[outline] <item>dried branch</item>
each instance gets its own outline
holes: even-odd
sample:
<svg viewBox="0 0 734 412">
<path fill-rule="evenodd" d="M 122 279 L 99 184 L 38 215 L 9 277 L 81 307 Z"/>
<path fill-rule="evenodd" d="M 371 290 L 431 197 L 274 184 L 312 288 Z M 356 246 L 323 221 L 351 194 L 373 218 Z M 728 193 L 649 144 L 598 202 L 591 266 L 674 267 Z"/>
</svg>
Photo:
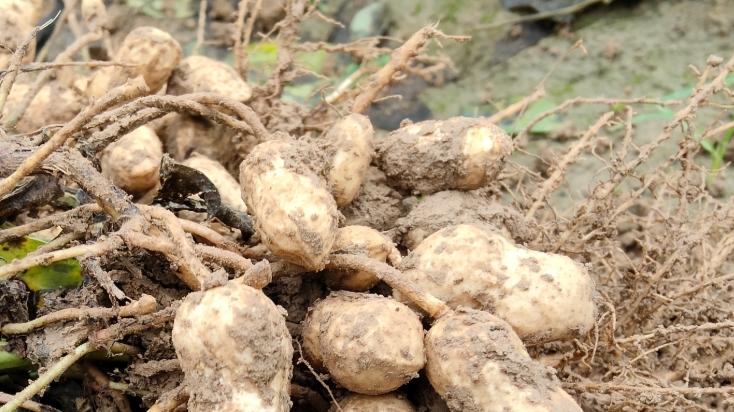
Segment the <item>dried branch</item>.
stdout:
<svg viewBox="0 0 734 412">
<path fill-rule="evenodd" d="M 418 55 L 418 54 L 430 39 L 435 37 L 448 38 L 457 41 L 467 41 L 471 38 L 464 36 L 448 36 L 436 29 L 436 25 L 424 27 L 415 33 L 401 46 L 392 53 L 390 61 L 376 73 L 366 87 L 356 98 L 352 107 L 352 112 L 357 113 L 363 113 L 378 96 L 385 87 L 390 84 L 396 75 L 405 69 L 411 60 Z"/>
</svg>

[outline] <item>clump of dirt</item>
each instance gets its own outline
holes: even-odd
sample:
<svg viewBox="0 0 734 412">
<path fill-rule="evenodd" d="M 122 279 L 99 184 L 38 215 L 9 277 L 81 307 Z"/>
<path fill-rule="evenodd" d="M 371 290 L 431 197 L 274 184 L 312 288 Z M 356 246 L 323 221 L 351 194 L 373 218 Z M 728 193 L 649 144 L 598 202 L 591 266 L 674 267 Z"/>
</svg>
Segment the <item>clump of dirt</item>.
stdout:
<svg viewBox="0 0 734 412">
<path fill-rule="evenodd" d="M 401 243 L 407 248 L 412 250 L 427 237 L 441 229 L 454 225 L 463 224 L 486 224 L 520 243 L 525 243 L 533 239 L 535 235 L 533 222 L 528 221 L 513 208 L 502 204 L 499 200 L 491 198 L 485 190 L 481 189 L 474 191 L 443 191 L 419 199 L 406 216 L 402 217 L 396 221 L 397 231 L 402 238 Z"/>
</svg>

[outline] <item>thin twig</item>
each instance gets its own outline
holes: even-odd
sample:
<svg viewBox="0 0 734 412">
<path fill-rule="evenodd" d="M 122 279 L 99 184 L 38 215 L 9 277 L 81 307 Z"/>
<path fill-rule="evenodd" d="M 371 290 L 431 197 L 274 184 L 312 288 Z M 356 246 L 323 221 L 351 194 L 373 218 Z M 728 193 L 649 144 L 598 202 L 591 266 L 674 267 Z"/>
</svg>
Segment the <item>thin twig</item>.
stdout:
<svg viewBox="0 0 734 412">
<path fill-rule="evenodd" d="M 466 41 L 471 38 L 464 36 L 448 36 L 436 29 L 436 25 L 430 25 L 422 28 L 415 33 L 402 45 L 392 53 L 390 61 L 378 71 L 374 74 L 372 79 L 366 87 L 356 98 L 352 107 L 352 113 L 363 113 L 371 104 L 385 87 L 391 83 L 395 76 L 406 68 L 409 63 L 420 51 L 431 38 L 436 37 L 443 37 L 458 41 Z"/>
<path fill-rule="evenodd" d="M 29 256 L 19 259 L 14 260 L 0 267 L 0 281 L 10 279 L 15 275 L 32 267 L 46 265 L 63 260 L 83 256 L 98 256 L 113 251 L 122 245 L 122 239 L 116 236 L 114 236 L 103 241 L 87 245 L 80 245 L 61 250 L 50 252 L 44 254 Z"/>
<path fill-rule="evenodd" d="M 632 385 L 605 383 L 569 383 L 567 382 L 562 385 L 568 389 L 596 392 L 602 392 L 604 393 L 614 391 L 637 392 L 642 392 L 668 394 L 699 395 L 722 395 L 734 393 L 734 386 L 716 387 L 677 387 L 673 386 L 667 387 L 657 387 L 638 385 Z"/>
<path fill-rule="evenodd" d="M 535 213 L 543 204 L 548 195 L 558 188 L 570 165 L 573 164 L 583 151 L 589 144 L 592 138 L 598 133 L 600 129 L 606 125 L 614 114 L 614 112 L 607 112 L 601 116 L 569 150 L 559 162 L 553 173 L 533 195 L 533 203 L 525 214 L 526 218 L 532 217 Z"/>
<path fill-rule="evenodd" d="M 34 412 L 60 412 L 58 409 L 29 400 L 27 400 L 20 405 L 20 407 L 29 411 Z M 0 403 L 7 403 L 13 399 L 13 395 L 8 394 L 0 391 Z"/>
<path fill-rule="evenodd" d="M 16 239 L 36 232 L 50 228 L 57 225 L 68 225 L 70 221 L 74 222 L 79 221 L 86 221 L 95 213 L 99 213 L 102 209 L 96 204 L 86 204 L 65 212 L 58 213 L 34 220 L 26 224 L 5 229 L 0 230 L 0 242 Z"/>
<path fill-rule="evenodd" d="M 63 357 L 50 367 L 33 382 L 27 386 L 20 392 L 15 395 L 11 401 L 0 407 L 0 412 L 13 412 L 24 403 L 63 374 L 64 372 L 81 358 L 95 349 L 88 341 L 75 348 L 70 354 Z"/>
<path fill-rule="evenodd" d="M 734 328 L 734 321 L 725 321 L 727 322 L 709 323 L 705 323 L 698 325 L 677 325 L 665 328 L 661 327 L 649 332 L 622 338 L 615 338 L 616 342 L 621 343 L 631 343 L 665 336 L 676 333 L 686 333 L 704 331 L 717 330 L 729 328 Z"/>
<path fill-rule="evenodd" d="M 242 46 L 244 52 L 249 45 L 254 28 L 255 22 L 260 12 L 262 5 L 262 0 L 256 0 L 253 8 L 247 21 L 247 25 L 244 32 Z M 247 53 L 244 53 L 240 68 L 240 72 L 243 78 L 243 79 L 247 80 L 247 74 L 249 61 L 249 57 Z"/>
<path fill-rule="evenodd" d="M 234 32 L 234 47 L 233 51 L 234 55 L 234 62 L 235 68 L 242 79 L 247 79 L 246 73 L 243 69 L 244 49 L 242 44 L 243 40 L 244 22 L 247 11 L 249 0 L 240 0 L 238 4 L 238 8 Z"/>
<path fill-rule="evenodd" d="M 30 45 L 34 40 L 39 32 L 54 22 L 61 12 L 51 19 L 40 26 L 35 27 L 28 36 L 23 43 L 13 54 L 9 64 L 8 75 L 3 78 L 2 84 L 0 84 L 0 117 L 2 117 L 2 113 L 8 96 L 16 79 L 23 58 L 26 54 Z M 5 193 L 0 191 L 0 195 Z"/>
<path fill-rule="evenodd" d="M 53 323 L 71 320 L 94 319 L 107 319 L 117 317 L 132 317 L 151 313 L 155 311 L 157 307 L 156 299 L 149 295 L 143 294 L 139 299 L 119 308 L 91 307 L 69 308 L 59 310 L 36 318 L 30 321 L 21 323 L 8 323 L 2 326 L 0 330 L 4 335 L 12 335 L 27 334 L 37 329 Z"/>
<path fill-rule="evenodd" d="M 373 274 L 394 289 L 398 291 L 434 319 L 451 310 L 445 303 L 434 296 L 418 288 L 411 282 L 406 279 L 401 272 L 385 263 L 364 256 L 341 254 L 334 254 L 329 256 L 329 261 L 326 266 L 330 269 L 344 269 L 362 271 Z"/>
<path fill-rule="evenodd" d="M 2 125 L 8 130 L 13 129 L 23 116 L 32 101 L 39 92 L 55 73 L 52 71 L 43 71 L 38 77 L 30 89 L 25 94 L 22 99 L 15 108 L 15 110 Z M 90 32 L 77 39 L 53 60 L 55 64 L 62 63 L 70 59 L 83 48 L 92 43 L 100 39 L 103 35 L 99 32 Z"/>
<path fill-rule="evenodd" d="M 529 95 L 517 102 L 505 108 L 489 117 L 488 120 L 496 124 L 507 118 L 515 115 L 515 114 L 523 112 L 529 105 L 541 98 L 545 95 L 545 87 L 541 84 Z"/>
<path fill-rule="evenodd" d="M 78 67 L 93 68 L 110 66 L 131 68 L 139 65 L 136 64 L 122 63 L 111 61 L 91 60 L 93 61 L 81 61 L 59 62 L 48 62 L 42 63 L 36 62 L 27 64 L 20 67 L 18 71 L 25 73 L 68 67 Z M 7 70 L 0 70 L 0 79 L 10 71 L 6 69 Z"/>
<path fill-rule="evenodd" d="M 199 5 L 199 12 L 197 28 L 196 37 L 196 42 L 192 50 L 192 54 L 195 55 L 199 54 L 200 49 L 204 42 L 205 31 L 206 27 L 207 7 L 207 0 L 200 0 Z"/>
<path fill-rule="evenodd" d="M 302 351 L 302 345 L 298 340 L 294 340 L 298 348 L 299 358 L 297 362 L 305 365 L 311 374 L 327 392 L 333 404 L 338 411 L 342 411 L 342 409 L 332 392 L 330 387 L 326 384 L 319 374 L 315 371 L 311 364 L 304 358 Z"/>
</svg>

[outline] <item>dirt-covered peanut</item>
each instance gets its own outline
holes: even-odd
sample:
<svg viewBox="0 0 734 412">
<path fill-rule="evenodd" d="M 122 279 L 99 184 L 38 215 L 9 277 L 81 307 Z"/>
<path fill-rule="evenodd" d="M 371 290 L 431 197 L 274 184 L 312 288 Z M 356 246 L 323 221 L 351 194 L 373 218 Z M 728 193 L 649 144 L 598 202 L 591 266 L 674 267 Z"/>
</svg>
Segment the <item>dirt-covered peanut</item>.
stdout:
<svg viewBox="0 0 734 412">
<path fill-rule="evenodd" d="M 131 78 L 142 75 L 152 94 L 164 86 L 181 59 L 182 51 L 180 45 L 170 34 L 157 28 L 144 26 L 132 30 L 125 38 L 123 42 L 114 55 L 113 61 L 133 65 L 128 67 L 114 66 L 100 68 L 94 76 L 86 93 L 93 97 L 98 97 L 103 95 L 113 88 L 122 84 Z"/>
<path fill-rule="evenodd" d="M 454 307 L 461 306 L 484 310 L 495 314 L 509 323 L 523 340 L 531 342 L 543 342 L 576 337 L 585 333 L 593 326 L 595 319 L 595 284 L 582 265 L 563 255 L 533 251 L 517 245 L 489 228 L 477 225 L 456 225 L 441 230 L 428 237 L 403 260 L 401 267 L 405 277 L 423 289 Z"/>
<path fill-rule="evenodd" d="M 428 236 L 443 228 L 459 224 L 484 224 L 495 228 L 510 239 L 527 241 L 532 239 L 536 233 L 532 228 L 532 223 L 528 223 L 517 211 L 488 198 L 486 194 L 475 191 L 458 191 L 452 190 L 439 192 L 425 197 L 414 206 L 407 215 L 397 220 L 397 225 L 402 236 L 401 244 L 411 250 L 415 248 Z"/>
<path fill-rule="evenodd" d="M 338 212 L 334 200 L 323 181 L 304 161 L 318 156 L 314 149 L 304 142 L 295 142 L 291 140 L 271 140 L 255 147 L 240 165 L 240 181 L 243 198 L 252 217 L 257 231 L 263 242 L 273 254 L 289 262 L 297 264 L 314 271 L 323 269 L 335 239 L 338 225 Z"/>
<path fill-rule="evenodd" d="M 321 364 L 338 384 L 354 392 L 369 395 L 379 395 L 393 391 L 415 377 L 424 366 L 425 358 L 423 343 L 424 332 L 418 315 L 405 305 L 390 298 L 377 295 L 341 291 L 334 292 L 326 298 L 317 302 L 306 317 L 303 329 L 305 355 L 315 364 Z"/>
<path fill-rule="evenodd" d="M 101 156 L 101 169 L 103 174 L 107 176 L 119 187 L 132 194 L 141 194 L 153 188 L 158 184 L 160 165 L 163 153 L 161 142 L 153 130 L 147 126 L 141 126 L 106 147 Z"/>
<path fill-rule="evenodd" d="M 498 317 L 483 311 L 462 308 L 438 319 L 427 333 L 425 340 L 427 358 L 426 373 L 431 384 L 447 403 L 451 411 L 474 412 L 578 412 L 582 411 L 570 395 L 561 389 L 559 381 L 552 372 L 530 358 L 522 342 L 509 325 Z"/>
<path fill-rule="evenodd" d="M 506 157 L 511 153 L 512 147 L 511 139 L 502 129 L 485 119 L 478 118 L 455 117 L 442 121 L 431 120 L 408 125 L 376 140 L 376 163 L 387 175 L 389 183 L 403 190 L 427 194 L 450 189 L 469 190 L 481 187 L 501 171 Z"/>
<path fill-rule="evenodd" d="M 226 412 L 265 411 L 278 412 L 290 410 L 289 387 L 292 374 L 292 361 L 293 349 L 282 311 L 261 291 L 237 281 L 231 281 L 223 286 L 208 290 L 189 294 L 179 308 L 175 317 L 172 335 L 173 344 L 182 369 L 185 374 L 184 385 L 189 395 L 188 410 L 193 412 L 216 411 Z"/>
<path fill-rule="evenodd" d="M 199 171 L 205 175 L 214 185 L 217 189 L 220 195 L 223 204 L 233 209 L 246 213 L 247 207 L 242 199 L 240 186 L 236 179 L 218 162 L 198 153 L 197 152 L 183 162 L 183 164 Z"/>
<path fill-rule="evenodd" d="M 27 37 L 32 31 L 39 16 L 36 4 L 41 2 L 34 0 L 0 0 L 0 71 L 9 67 L 12 56 L 15 50 L 22 46 Z M 33 61 L 35 54 L 36 44 L 33 40 L 29 45 L 25 56 L 23 56 L 22 63 L 29 63 Z"/>
<path fill-rule="evenodd" d="M 44 11 L 45 0 L 0 0 L 0 15 L 11 16 L 16 20 L 33 28 L 41 18 Z M 30 31 L 21 33 L 22 37 L 27 37 L 30 33 Z M 3 26 L 0 26 L 2 32 L 6 31 L 7 27 Z"/>
<path fill-rule="evenodd" d="M 86 87 L 86 79 L 81 77 L 76 79 L 73 87 L 69 87 L 58 80 L 54 80 L 45 84 L 33 98 L 15 127 L 16 131 L 23 133 L 29 133 L 52 124 L 63 124 L 74 118 L 86 105 L 86 98 L 81 91 Z M 4 119 L 16 112 L 26 94 L 32 87 L 32 80 L 24 76 L 19 76 L 12 89 L 2 113 Z"/>
<path fill-rule="evenodd" d="M 327 132 L 324 137 L 314 140 L 328 160 L 324 175 L 338 206 L 342 207 L 348 205 L 358 195 L 373 156 L 373 140 L 374 130 L 368 118 L 360 114 L 352 114 L 337 121 Z"/>
<path fill-rule="evenodd" d="M 358 394 L 352 393 L 338 402 L 342 412 L 412 412 L 416 411 L 415 407 L 403 396 L 392 393 L 374 396 Z M 329 412 L 335 412 L 339 410 L 334 405 Z"/>
<path fill-rule="evenodd" d="M 395 266 L 401 262 L 401 255 L 391 240 L 376 230 L 369 227 L 356 225 L 343 227 L 338 229 L 336 239 L 332 248 L 332 253 L 344 253 L 362 255 L 384 262 L 388 261 Z M 378 283 L 379 279 L 371 273 L 363 271 L 333 270 L 327 270 L 325 274 L 326 281 L 332 289 L 341 289 L 360 292 L 368 290 Z"/>
<path fill-rule="evenodd" d="M 200 92 L 209 92 L 242 102 L 249 100 L 252 94 L 252 89 L 237 73 L 233 68 L 222 62 L 204 56 L 194 55 L 184 58 L 173 72 L 168 84 L 167 94 L 179 95 Z"/>
</svg>

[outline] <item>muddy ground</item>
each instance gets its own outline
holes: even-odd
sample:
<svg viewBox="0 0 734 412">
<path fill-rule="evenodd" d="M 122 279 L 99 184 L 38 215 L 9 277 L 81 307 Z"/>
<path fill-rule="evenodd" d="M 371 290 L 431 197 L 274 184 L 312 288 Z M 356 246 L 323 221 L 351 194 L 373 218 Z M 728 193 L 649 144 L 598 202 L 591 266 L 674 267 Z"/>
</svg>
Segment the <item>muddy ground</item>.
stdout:
<svg viewBox="0 0 734 412">
<path fill-rule="evenodd" d="M 527 104 L 497 119 L 513 138 L 514 152 L 498 177 L 477 191 L 422 193 L 396 183 L 373 163 L 357 199 L 340 210 L 343 225 L 361 224 L 377 229 L 396 243 L 404 256 L 435 230 L 460 222 L 486 225 L 534 250 L 564 254 L 585 265 L 598 287 L 598 320 L 589 334 L 565 341 L 528 345 L 530 355 L 556 373 L 562 385 L 585 411 L 679 410 L 686 411 L 734 410 L 734 345 L 732 265 L 734 222 L 728 129 L 718 130 L 732 121 L 734 70 L 734 9 L 728 0 L 660 0 L 600 2 L 573 14 L 558 13 L 544 20 L 500 24 L 525 18 L 552 3 L 582 3 L 542 1 L 427 1 L 421 2 L 323 1 L 318 9 L 324 16 L 279 26 L 286 13 L 266 0 L 254 25 L 247 77 L 255 96 L 249 104 L 267 131 L 318 135 L 350 108 L 343 100 L 327 106 L 320 102 L 361 66 L 369 73 L 385 66 L 390 52 L 423 26 L 437 22 L 444 33 L 473 36 L 470 43 L 456 43 L 446 38 L 428 45 L 406 76 L 391 83 L 367 112 L 380 137 L 410 121 L 498 115 L 511 104 L 527 99 Z M 140 316 L 153 327 L 117 340 L 81 360 L 34 399 L 45 407 L 66 411 L 133 411 L 149 409 L 163 394 L 175 398 L 183 377 L 171 340 L 171 313 L 187 291 L 164 253 L 133 248 L 81 259 L 79 281 L 59 290 L 32 289 L 28 280 L 0 280 L 0 324 L 20 322 L 70 307 L 113 307 L 146 294 L 156 298 L 160 312 Z M 117 48 L 131 29 L 148 24 L 170 32 L 188 56 L 194 51 L 232 65 L 236 59 L 231 50 L 237 1 L 209 0 L 203 44 L 197 45 L 198 1 L 144 2 L 129 0 L 107 2 L 109 37 L 75 55 L 78 60 L 107 60 L 105 41 Z M 84 340 L 117 325 L 115 319 L 86 319 L 51 324 L 23 337 L 2 337 L 0 349 L 0 394 L 15 394 Z M 38 189 L 2 198 L 0 242 L 13 252 L 21 248 L 9 229 L 91 202 L 107 190 L 92 191 L 71 177 L 75 170 L 63 164 L 46 167 Z M 215 158 L 236 177 L 239 163 L 258 138 L 199 118 L 167 116 L 152 123 L 166 150 L 178 162 L 195 150 Z M 248 240 L 246 225 L 207 201 L 212 185 L 183 189 L 171 182 L 178 197 L 136 192 L 135 201 L 164 207 L 220 233 L 229 242 L 222 245 L 252 259 L 273 258 L 255 236 Z M 287 312 L 286 327 L 297 341 L 309 307 L 332 287 L 320 273 L 299 274 L 299 269 L 274 258 L 275 280 L 263 291 Z M 290 396 L 297 411 L 326 411 L 348 391 L 307 366 L 297 348 Z M 98 209 L 83 216 L 54 221 L 54 229 L 33 235 L 48 242 L 73 233 L 60 247 L 97 244 L 121 228 Z M 0 176 L 7 177 L 20 163 L 20 136 L 31 136 L 36 144 L 49 138 L 39 127 L 67 121 L 87 103 L 59 101 L 54 116 L 25 119 L 34 127 L 0 130 L 15 140 L 0 149 Z M 399 390 L 417 410 L 444 411 L 447 407 L 422 375 Z M 80 22 L 61 25 L 48 52 L 47 62 L 79 38 Z M 344 44 L 377 35 L 376 47 L 348 53 L 327 51 L 323 44 Z M 322 48 L 287 49 L 296 64 L 284 67 L 277 40 L 297 41 L 318 45 Z M 66 94 L 78 92 L 76 80 L 59 70 Z M 200 182 L 172 166 L 161 177 Z M 54 15 L 60 2 L 47 2 L 41 21 Z M 38 74 L 22 73 L 17 82 L 27 89 Z M 124 193 L 115 187 L 109 204 L 124 203 Z M 380 282 L 371 291 L 389 296 L 391 288 Z M 532 6 L 509 11 L 503 4 L 519 3 Z M 279 34 L 283 27 L 299 27 L 288 36 Z M 548 117 L 536 124 L 530 124 L 547 111 Z"/>
</svg>

